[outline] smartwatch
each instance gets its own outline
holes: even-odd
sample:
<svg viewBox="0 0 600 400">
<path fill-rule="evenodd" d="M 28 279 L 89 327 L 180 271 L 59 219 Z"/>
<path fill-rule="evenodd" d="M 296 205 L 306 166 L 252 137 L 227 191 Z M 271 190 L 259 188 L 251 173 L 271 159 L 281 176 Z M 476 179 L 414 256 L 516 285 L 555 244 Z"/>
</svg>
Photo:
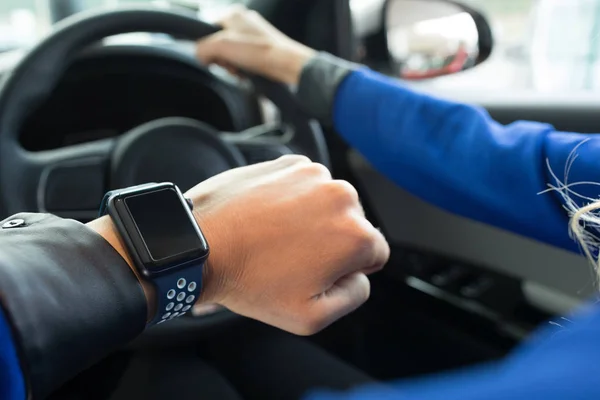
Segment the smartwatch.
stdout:
<svg viewBox="0 0 600 400">
<path fill-rule="evenodd" d="M 125 189 L 108 192 L 103 199 L 100 210 L 100 217 L 109 213 L 135 266 L 142 278 L 151 282 L 155 288 L 157 296 L 157 312 L 148 325 L 155 325 L 185 315 L 193 306 L 201 292 L 204 265 L 209 255 L 209 246 L 192 213 L 193 203 L 184 197 L 178 187 L 172 183 L 150 183 Z"/>
</svg>

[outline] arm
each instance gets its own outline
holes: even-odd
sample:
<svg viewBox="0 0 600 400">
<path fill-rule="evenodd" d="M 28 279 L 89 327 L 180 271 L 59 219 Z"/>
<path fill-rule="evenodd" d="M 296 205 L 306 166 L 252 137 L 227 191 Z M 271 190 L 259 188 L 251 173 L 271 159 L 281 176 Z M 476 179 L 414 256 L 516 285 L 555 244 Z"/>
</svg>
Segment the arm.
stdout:
<svg viewBox="0 0 600 400">
<path fill-rule="evenodd" d="M 234 312 L 297 334 L 312 334 L 360 306 L 368 298 L 370 289 L 366 274 L 380 270 L 389 258 L 389 248 L 380 232 L 365 219 L 354 189 L 346 182 L 334 181 L 326 169 L 301 156 L 287 156 L 273 161 L 232 170 L 206 180 L 185 194 L 194 204 L 194 216 L 211 246 L 210 256 L 203 269 L 202 294 L 198 303 L 220 304 Z M 138 278 L 111 220 L 105 217 L 86 225 L 48 215 L 22 214 L 10 218 L 13 223 L 0 222 L 0 312 L 0 370 L 0 383 L 7 380 L 12 397 L 20 399 L 26 390 L 34 398 L 42 398 L 85 368 L 131 341 L 144 330 L 147 321 L 154 316 L 155 295 L 150 284 Z"/>
<path fill-rule="evenodd" d="M 556 194 L 539 194 L 548 189 L 548 184 L 557 185 L 551 171 L 561 180 L 565 180 L 564 171 L 570 154 L 583 140 L 590 140 L 577 150 L 577 158 L 568 176 L 569 182 L 600 182 L 600 170 L 597 166 L 597 155 L 600 148 L 600 139 L 592 135 L 558 132 L 545 123 L 520 122 L 504 126 L 491 119 L 485 110 L 477 107 L 444 100 L 414 91 L 400 82 L 321 53 L 307 63 L 301 76 L 298 94 L 300 101 L 311 114 L 333 122 L 335 127 L 348 143 L 364 155 L 374 167 L 401 187 L 426 201 L 454 213 L 566 249 L 578 250 L 568 233 L 568 214 L 562 206 L 562 197 Z M 577 187 L 579 193 L 596 199 L 600 193 L 595 186 Z"/>
<path fill-rule="evenodd" d="M 600 182 L 600 168 L 595 168 L 600 138 L 588 135 L 557 132 L 549 125 L 531 122 L 520 122 L 505 127 L 493 121 L 483 109 L 437 98 L 416 92 L 396 81 L 325 54 L 320 54 L 285 36 L 257 14 L 238 7 L 219 21 L 224 30 L 198 42 L 197 57 L 205 63 L 218 63 L 228 68 L 235 67 L 298 87 L 297 99 L 308 114 L 325 122 L 330 121 L 348 143 L 361 152 L 378 170 L 403 188 L 425 200 L 454 213 L 570 250 L 577 249 L 568 234 L 568 214 L 563 208 L 562 197 L 555 194 L 538 195 L 552 184 L 556 185 L 546 164 L 547 159 L 553 171 L 563 180 L 569 154 L 585 139 L 591 139 L 576 152 L 578 157 L 569 174 L 569 182 Z M 591 198 L 598 198 L 597 186 L 589 185 L 581 192 Z"/>
</svg>

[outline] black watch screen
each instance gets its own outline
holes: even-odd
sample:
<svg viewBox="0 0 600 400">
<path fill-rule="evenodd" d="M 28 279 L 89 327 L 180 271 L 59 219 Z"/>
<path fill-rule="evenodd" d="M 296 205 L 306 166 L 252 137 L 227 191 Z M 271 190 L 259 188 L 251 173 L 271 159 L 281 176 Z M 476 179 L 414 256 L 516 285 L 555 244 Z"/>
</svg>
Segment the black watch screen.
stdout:
<svg viewBox="0 0 600 400">
<path fill-rule="evenodd" d="M 135 222 L 152 259 L 156 261 L 160 261 L 181 254 L 187 253 L 204 247 L 204 243 L 198 234 L 194 222 L 190 220 L 187 210 L 187 205 L 183 205 L 179 197 L 175 191 L 170 189 L 164 189 L 158 191 L 126 198 L 125 204 L 131 216 Z"/>
<path fill-rule="evenodd" d="M 188 203 L 176 186 L 172 184 L 159 184 L 131 191 L 125 190 L 110 198 L 109 211 L 120 231 L 127 232 L 123 236 L 138 267 L 144 275 L 150 276 L 163 273 L 174 268 L 183 267 L 187 264 L 196 262 L 207 257 L 209 252 L 209 248 L 206 240 L 194 218 Z"/>
</svg>

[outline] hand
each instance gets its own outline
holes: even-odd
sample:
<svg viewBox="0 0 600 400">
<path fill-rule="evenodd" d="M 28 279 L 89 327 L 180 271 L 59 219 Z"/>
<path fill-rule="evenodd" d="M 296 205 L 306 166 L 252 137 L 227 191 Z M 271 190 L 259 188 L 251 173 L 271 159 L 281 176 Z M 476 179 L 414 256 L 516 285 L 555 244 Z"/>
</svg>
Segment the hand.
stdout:
<svg viewBox="0 0 600 400">
<path fill-rule="evenodd" d="M 231 70 L 242 70 L 265 76 L 273 80 L 289 84 L 297 84 L 303 67 L 306 62 L 315 56 L 316 52 L 284 35 L 257 13 L 239 5 L 233 7 L 218 24 L 223 27 L 222 31 L 201 40 L 197 43 L 197 57 L 205 64 L 215 63 Z"/>
<path fill-rule="evenodd" d="M 239 314 L 250 317 L 297 334 L 313 334 L 359 306 L 369 298 L 370 286 L 366 275 L 381 269 L 389 257 L 389 247 L 381 233 L 366 220 L 355 189 L 347 182 L 333 180 L 328 169 L 302 156 L 286 156 L 277 160 L 229 171 L 201 183 L 186 194 L 195 204 L 195 215 L 211 247 L 211 253 L 207 267 L 206 285 L 202 301 L 220 304 Z"/>
<path fill-rule="evenodd" d="M 363 304 L 369 296 L 370 285 L 366 275 L 380 270 L 389 258 L 389 248 L 381 233 L 366 220 L 355 189 L 347 182 L 333 180 L 327 168 L 302 156 L 286 156 L 277 160 L 232 170 L 211 178 L 187 192 L 185 196 L 195 201 L 194 215 L 208 240 L 211 251 L 205 270 L 205 279 L 202 297 L 198 304 L 218 303 L 241 315 L 253 318 L 296 334 L 313 334 Z M 103 234 L 127 260 L 126 253 L 114 234 Z M 146 295 L 151 299 L 152 294 L 145 284 Z"/>
</svg>

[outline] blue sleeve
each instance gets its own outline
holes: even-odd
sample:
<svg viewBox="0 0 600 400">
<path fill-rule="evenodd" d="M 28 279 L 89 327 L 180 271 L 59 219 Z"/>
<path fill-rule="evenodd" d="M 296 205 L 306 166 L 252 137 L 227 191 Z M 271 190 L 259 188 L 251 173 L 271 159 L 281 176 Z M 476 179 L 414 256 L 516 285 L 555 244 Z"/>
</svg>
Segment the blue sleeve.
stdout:
<svg viewBox="0 0 600 400">
<path fill-rule="evenodd" d="M 0 307 L 0 398 L 4 400 L 23 400 L 26 398 L 25 391 L 25 383 L 22 375 L 16 350 L 13 344 L 11 332 L 2 310 Z"/>
<path fill-rule="evenodd" d="M 504 362 L 444 376 L 440 376 L 393 384 L 361 388 L 348 393 L 319 393 L 308 396 L 307 400 L 456 400 L 529 400 L 533 399 L 554 400 L 579 400 L 600 398 L 600 387 L 594 378 L 600 374 L 600 344 L 598 340 L 600 333 L 600 308 L 596 308 L 592 313 L 577 321 L 576 325 L 566 328 L 553 327 L 540 333 Z"/>
<path fill-rule="evenodd" d="M 416 92 L 396 81 L 365 69 L 353 72 L 340 84 L 335 98 L 333 114 L 335 127 L 351 146 L 360 151 L 374 167 L 401 187 L 424 200 L 450 212 L 566 249 L 575 251 L 579 248 L 570 238 L 568 230 L 568 214 L 563 207 L 563 198 L 556 193 L 539 194 L 548 189 L 548 184 L 557 184 L 550 171 L 554 171 L 560 181 L 565 181 L 566 168 L 572 152 L 585 140 L 589 140 L 577 149 L 577 156 L 568 173 L 568 182 L 600 182 L 599 154 L 600 150 L 600 136 L 558 132 L 550 125 L 532 122 L 518 122 L 505 126 L 491 119 L 484 109 L 464 104 L 444 100 Z M 600 198 L 600 191 L 596 184 L 574 187 L 578 193 L 589 198 Z M 572 195 L 580 204 L 586 199 Z"/>
</svg>

